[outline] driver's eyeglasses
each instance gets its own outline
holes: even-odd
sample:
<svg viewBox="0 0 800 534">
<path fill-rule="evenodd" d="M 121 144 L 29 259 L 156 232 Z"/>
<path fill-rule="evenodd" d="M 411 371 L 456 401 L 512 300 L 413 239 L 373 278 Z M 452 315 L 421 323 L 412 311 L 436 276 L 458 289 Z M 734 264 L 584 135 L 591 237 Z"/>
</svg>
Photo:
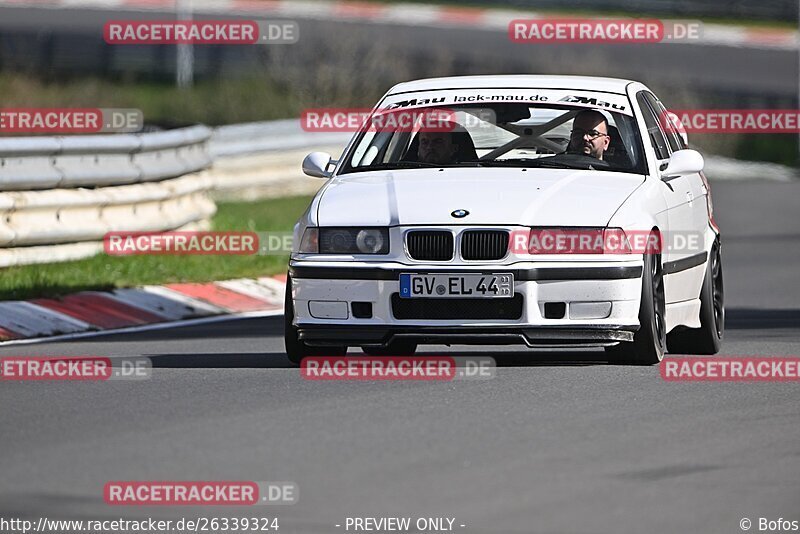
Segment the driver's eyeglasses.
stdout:
<svg viewBox="0 0 800 534">
<path fill-rule="evenodd" d="M 571 132 L 571 137 L 575 138 L 580 137 L 582 138 L 588 134 L 590 139 L 590 140 L 594 140 L 602 136 L 608 136 L 608 134 L 598 131 L 594 129 L 590 130 L 578 129 L 572 129 Z"/>
</svg>

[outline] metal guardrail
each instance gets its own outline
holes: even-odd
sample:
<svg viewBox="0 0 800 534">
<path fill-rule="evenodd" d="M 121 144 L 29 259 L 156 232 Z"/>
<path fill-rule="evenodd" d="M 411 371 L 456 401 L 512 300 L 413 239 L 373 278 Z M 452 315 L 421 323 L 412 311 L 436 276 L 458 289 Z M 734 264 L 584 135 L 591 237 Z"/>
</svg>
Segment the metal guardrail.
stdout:
<svg viewBox="0 0 800 534">
<path fill-rule="evenodd" d="M 82 257 L 96 253 L 99 249 L 99 242 L 108 231 L 122 230 L 159 231 L 206 225 L 216 208 L 208 193 L 213 184 L 210 176 L 200 173 L 213 163 L 207 147 L 213 130 L 203 125 L 156 133 L 81 136 L 8 138 L 0 140 L 0 267 Z"/>
<path fill-rule="evenodd" d="M 211 176 L 213 183 L 214 198 L 229 200 L 239 200 L 250 201 L 263 198 L 312 194 L 322 185 L 323 181 L 305 176 L 301 171 L 301 161 L 308 152 L 315 150 L 327 151 L 337 157 L 350 139 L 351 133 L 324 133 L 303 131 L 298 119 L 277 120 L 229 125 L 216 128 L 209 142 L 209 151 L 215 161 Z"/>
<path fill-rule="evenodd" d="M 352 135 L 351 133 L 324 133 L 303 131 L 297 118 L 283 120 L 255 122 L 223 126 L 215 128 L 209 143 L 209 151 L 213 159 L 221 157 L 236 156 L 258 153 L 298 149 L 305 149 L 316 146 L 339 146 L 344 147 Z"/>
<path fill-rule="evenodd" d="M 213 132 L 206 126 L 195 126 L 176 130 L 141 134 L 116 134 L 83 136 L 0 138 L 0 191 L 27 191 L 60 188 L 110 186 L 154 181 L 202 170 L 213 163 L 205 145 Z"/>
</svg>

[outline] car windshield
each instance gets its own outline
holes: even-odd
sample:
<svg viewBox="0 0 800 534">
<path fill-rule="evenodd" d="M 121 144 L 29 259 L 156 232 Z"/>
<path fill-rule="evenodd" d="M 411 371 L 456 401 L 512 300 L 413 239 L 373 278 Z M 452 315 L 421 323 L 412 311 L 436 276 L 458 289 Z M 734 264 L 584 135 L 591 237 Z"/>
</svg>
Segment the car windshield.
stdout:
<svg viewBox="0 0 800 534">
<path fill-rule="evenodd" d="M 419 106 L 399 111 L 390 107 L 376 112 L 366 123 L 345 159 L 341 173 L 433 167 L 535 167 L 602 170 L 644 174 L 646 170 L 640 140 L 634 118 L 629 114 L 591 106 L 572 106 L 560 103 L 548 104 L 508 103 L 476 106 L 472 105 Z"/>
</svg>

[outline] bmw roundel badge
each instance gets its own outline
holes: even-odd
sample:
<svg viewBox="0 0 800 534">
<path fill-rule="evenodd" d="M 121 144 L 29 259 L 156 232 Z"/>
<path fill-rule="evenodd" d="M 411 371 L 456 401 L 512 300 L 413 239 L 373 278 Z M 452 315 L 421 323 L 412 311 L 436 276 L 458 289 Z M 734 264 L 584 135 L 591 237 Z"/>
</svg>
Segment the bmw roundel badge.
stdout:
<svg viewBox="0 0 800 534">
<path fill-rule="evenodd" d="M 463 218 L 469 215 L 469 211 L 462 209 L 458 209 L 451 212 L 451 216 L 455 218 Z"/>
</svg>

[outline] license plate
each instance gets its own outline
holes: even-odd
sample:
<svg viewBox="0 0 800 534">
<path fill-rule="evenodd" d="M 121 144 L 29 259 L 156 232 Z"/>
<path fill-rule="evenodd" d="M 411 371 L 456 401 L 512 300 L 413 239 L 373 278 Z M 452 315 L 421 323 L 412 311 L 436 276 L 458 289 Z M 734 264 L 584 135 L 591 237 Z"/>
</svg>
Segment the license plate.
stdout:
<svg viewBox="0 0 800 534">
<path fill-rule="evenodd" d="M 401 273 L 400 278 L 400 298 L 511 298 L 514 294 L 514 280 L 512 274 L 423 274 Z"/>
</svg>

